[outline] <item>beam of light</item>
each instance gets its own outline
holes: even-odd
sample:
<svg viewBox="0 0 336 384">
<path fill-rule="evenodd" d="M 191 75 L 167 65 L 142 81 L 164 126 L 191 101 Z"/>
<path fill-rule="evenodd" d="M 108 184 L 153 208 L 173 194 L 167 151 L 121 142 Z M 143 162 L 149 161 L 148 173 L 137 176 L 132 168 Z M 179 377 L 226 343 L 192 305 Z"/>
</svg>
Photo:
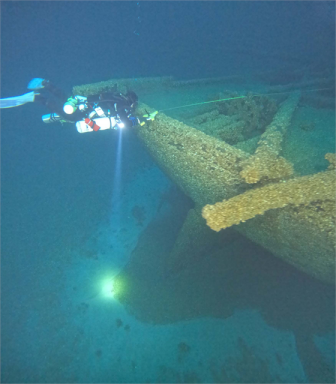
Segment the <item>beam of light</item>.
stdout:
<svg viewBox="0 0 336 384">
<path fill-rule="evenodd" d="M 117 132 L 118 136 L 117 143 L 117 147 L 115 151 L 116 159 L 115 165 L 113 185 L 112 194 L 112 199 L 113 221 L 114 225 L 118 227 L 120 226 L 120 219 L 121 215 L 120 211 L 121 195 L 121 183 L 122 161 L 122 129 L 118 129 Z"/>
</svg>

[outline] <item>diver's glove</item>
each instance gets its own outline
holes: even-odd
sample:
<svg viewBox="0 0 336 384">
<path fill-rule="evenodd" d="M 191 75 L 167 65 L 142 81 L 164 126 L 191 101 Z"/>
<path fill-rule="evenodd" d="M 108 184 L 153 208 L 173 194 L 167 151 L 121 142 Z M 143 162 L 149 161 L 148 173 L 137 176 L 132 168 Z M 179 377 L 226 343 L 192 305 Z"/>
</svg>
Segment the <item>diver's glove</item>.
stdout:
<svg viewBox="0 0 336 384">
<path fill-rule="evenodd" d="M 143 115 L 144 119 L 145 117 L 147 121 L 154 121 L 155 118 L 158 113 L 158 111 L 155 111 L 151 113 L 146 112 L 148 113 L 147 114 Z"/>
<path fill-rule="evenodd" d="M 132 123 L 133 126 L 140 125 L 140 126 L 144 126 L 145 125 L 147 121 L 154 121 L 155 117 L 158 113 L 158 111 L 154 111 L 156 112 L 148 113 L 148 112 L 144 115 L 141 117 L 129 117 L 129 119 Z"/>
</svg>

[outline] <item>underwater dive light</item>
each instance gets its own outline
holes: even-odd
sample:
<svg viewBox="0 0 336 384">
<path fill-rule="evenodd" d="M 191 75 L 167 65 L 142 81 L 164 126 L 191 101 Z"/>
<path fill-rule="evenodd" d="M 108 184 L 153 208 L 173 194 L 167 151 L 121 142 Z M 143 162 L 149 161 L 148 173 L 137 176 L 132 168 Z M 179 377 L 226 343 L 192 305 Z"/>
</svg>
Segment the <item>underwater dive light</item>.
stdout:
<svg viewBox="0 0 336 384">
<path fill-rule="evenodd" d="M 63 109 L 66 114 L 73 114 L 77 109 L 77 100 L 71 97 L 70 97 L 65 104 L 64 103 Z"/>
</svg>

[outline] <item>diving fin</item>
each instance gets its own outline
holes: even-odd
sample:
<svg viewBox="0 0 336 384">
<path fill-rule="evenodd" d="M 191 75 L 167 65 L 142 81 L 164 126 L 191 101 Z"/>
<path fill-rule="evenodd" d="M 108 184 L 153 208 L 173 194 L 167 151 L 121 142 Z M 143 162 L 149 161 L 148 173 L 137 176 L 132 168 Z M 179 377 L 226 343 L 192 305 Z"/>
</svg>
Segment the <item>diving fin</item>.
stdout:
<svg viewBox="0 0 336 384">
<path fill-rule="evenodd" d="M 29 102 L 34 102 L 36 94 L 35 92 L 30 92 L 23 95 L 19 96 L 1 99 L 0 100 L 0 109 L 6 108 L 10 108 L 19 106 L 25 104 Z"/>
</svg>

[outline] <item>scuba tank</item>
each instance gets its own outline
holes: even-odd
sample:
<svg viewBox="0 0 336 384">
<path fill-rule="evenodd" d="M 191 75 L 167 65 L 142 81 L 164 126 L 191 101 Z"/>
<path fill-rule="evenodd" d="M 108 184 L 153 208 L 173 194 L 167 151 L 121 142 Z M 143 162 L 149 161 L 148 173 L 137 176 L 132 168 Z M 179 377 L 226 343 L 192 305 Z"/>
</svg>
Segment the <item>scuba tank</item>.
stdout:
<svg viewBox="0 0 336 384">
<path fill-rule="evenodd" d="M 81 133 L 96 131 L 100 130 L 113 129 L 123 128 L 124 126 L 120 120 L 113 117 L 102 117 L 93 119 L 86 118 L 85 120 L 81 120 L 76 122 L 76 127 L 78 132 Z M 65 122 L 64 118 L 55 113 L 50 114 L 42 115 L 42 119 L 44 123 Z"/>
<path fill-rule="evenodd" d="M 116 129 L 121 128 L 120 123 L 113 117 L 100 117 L 102 118 L 97 118 L 90 120 L 92 119 L 87 118 L 83 120 L 76 122 L 76 126 L 77 130 L 79 133 L 83 133 L 101 130 L 112 129 Z"/>
</svg>

